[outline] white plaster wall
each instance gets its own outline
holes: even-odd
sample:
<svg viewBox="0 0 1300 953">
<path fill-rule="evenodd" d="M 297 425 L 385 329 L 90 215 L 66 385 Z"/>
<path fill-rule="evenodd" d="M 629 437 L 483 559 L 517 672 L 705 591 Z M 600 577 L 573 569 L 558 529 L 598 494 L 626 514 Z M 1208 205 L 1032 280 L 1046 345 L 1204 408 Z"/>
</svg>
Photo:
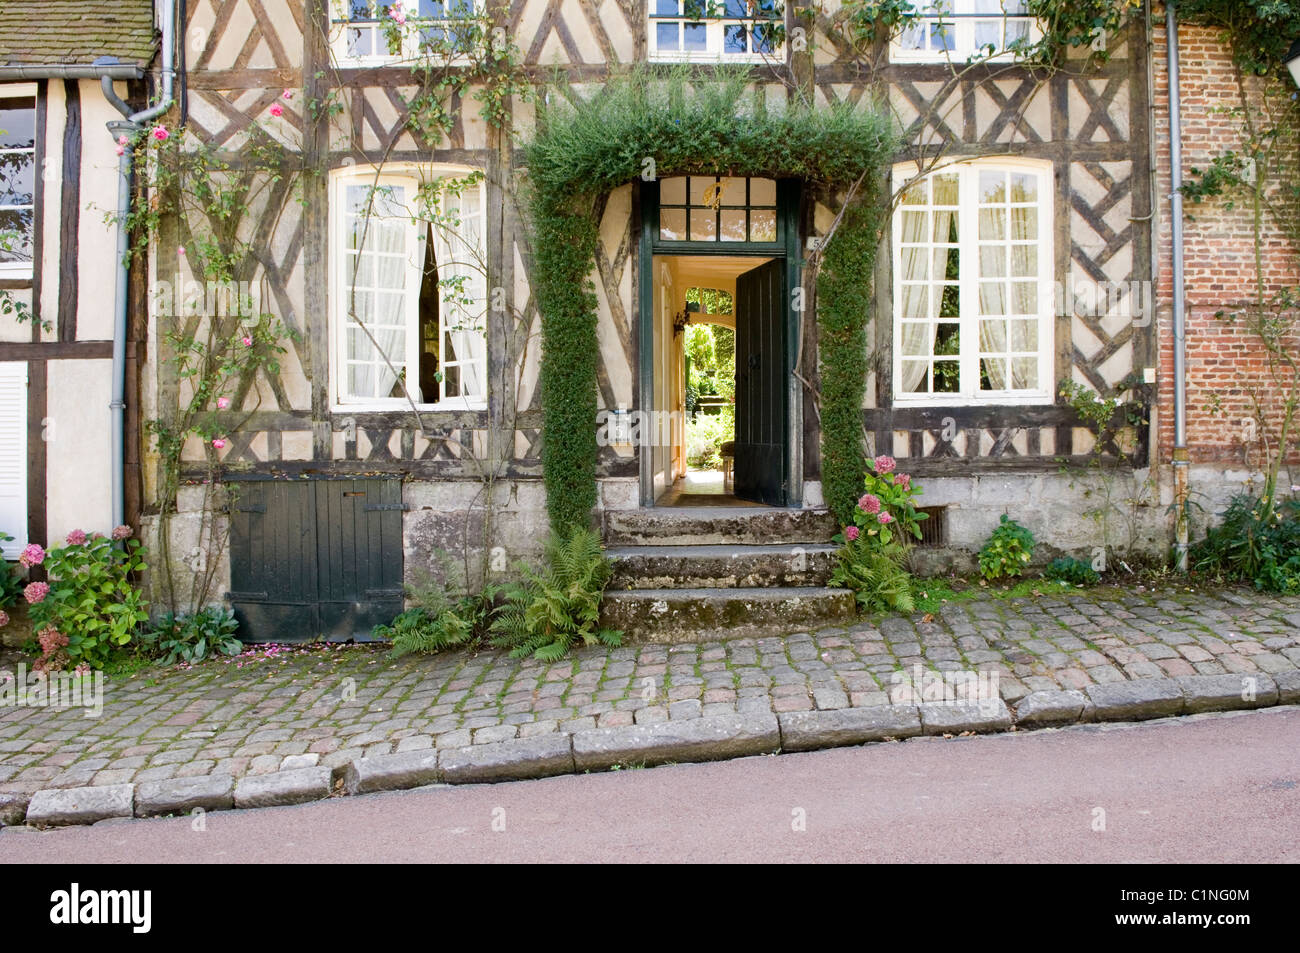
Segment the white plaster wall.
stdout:
<svg viewBox="0 0 1300 953">
<path fill-rule="evenodd" d="M 73 528 L 108 533 L 111 529 L 111 455 L 110 432 L 111 360 L 64 360 L 49 362 L 46 435 L 47 473 L 48 538 L 53 541 L 59 541 Z"/>
<path fill-rule="evenodd" d="M 113 328 L 113 306 L 116 278 L 115 229 L 105 218 L 105 214 L 115 210 L 117 198 L 118 164 L 114 141 L 106 128 L 107 121 L 122 118 L 104 98 L 96 82 L 84 81 L 80 84 L 82 116 L 81 210 L 77 240 L 78 280 L 77 340 L 111 340 Z M 118 83 L 119 96 L 126 96 L 125 84 Z"/>
</svg>

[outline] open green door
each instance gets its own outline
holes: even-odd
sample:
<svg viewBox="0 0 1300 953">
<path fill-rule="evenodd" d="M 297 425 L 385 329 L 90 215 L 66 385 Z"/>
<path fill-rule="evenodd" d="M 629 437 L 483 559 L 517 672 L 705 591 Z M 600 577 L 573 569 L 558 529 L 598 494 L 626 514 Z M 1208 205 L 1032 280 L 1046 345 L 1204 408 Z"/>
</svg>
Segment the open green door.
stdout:
<svg viewBox="0 0 1300 953">
<path fill-rule="evenodd" d="M 739 498 L 780 507 L 788 504 L 786 407 L 788 376 L 787 372 L 785 262 L 777 258 L 737 277 L 735 303 L 736 416 L 735 421 L 734 493 Z"/>
</svg>

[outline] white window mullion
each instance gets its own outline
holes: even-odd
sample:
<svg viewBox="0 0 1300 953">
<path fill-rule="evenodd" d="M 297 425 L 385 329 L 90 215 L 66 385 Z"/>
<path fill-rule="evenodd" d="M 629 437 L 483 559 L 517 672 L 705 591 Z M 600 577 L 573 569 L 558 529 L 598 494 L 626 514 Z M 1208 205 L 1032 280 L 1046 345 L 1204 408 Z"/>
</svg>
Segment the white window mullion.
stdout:
<svg viewBox="0 0 1300 953">
<path fill-rule="evenodd" d="M 959 169 L 959 211 L 961 312 L 961 380 L 960 395 L 966 400 L 977 400 L 979 387 L 979 279 L 978 208 L 978 167 L 968 165 Z"/>
</svg>

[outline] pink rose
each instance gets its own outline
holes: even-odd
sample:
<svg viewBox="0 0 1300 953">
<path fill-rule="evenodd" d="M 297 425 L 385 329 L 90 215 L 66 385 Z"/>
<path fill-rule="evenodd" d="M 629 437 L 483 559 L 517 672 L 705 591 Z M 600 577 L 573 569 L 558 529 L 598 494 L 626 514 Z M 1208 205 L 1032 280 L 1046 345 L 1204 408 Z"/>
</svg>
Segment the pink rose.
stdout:
<svg viewBox="0 0 1300 953">
<path fill-rule="evenodd" d="M 246 347 L 251 347 L 253 343 L 252 337 L 246 335 L 241 338 L 242 344 Z"/>
<path fill-rule="evenodd" d="M 874 494 L 866 493 L 858 500 L 858 506 L 866 513 L 873 515 L 880 512 L 881 508 L 881 501 Z"/>
<path fill-rule="evenodd" d="M 293 97 L 293 91 L 289 89 L 285 89 L 282 95 L 283 99 L 287 100 L 291 100 Z"/>
<path fill-rule="evenodd" d="M 122 524 L 112 529 L 111 538 L 115 541 L 122 541 L 131 538 L 134 533 L 133 528 L 126 524 Z"/>
<path fill-rule="evenodd" d="M 29 568 L 30 566 L 39 565 L 44 561 L 45 555 L 45 551 L 40 545 L 33 543 L 24 548 L 19 558 L 20 565 L 24 568 Z"/>
<path fill-rule="evenodd" d="M 880 455 L 874 458 L 874 467 L 876 472 L 881 475 L 893 472 L 896 466 L 896 462 L 894 458 L 887 455 Z"/>
<path fill-rule="evenodd" d="M 269 111 L 273 117 L 279 117 L 283 115 L 283 106 L 278 102 L 271 104 Z"/>
<path fill-rule="evenodd" d="M 223 410 L 228 409 L 231 404 L 230 398 L 226 397 L 218 397 L 217 404 L 218 409 Z"/>
<path fill-rule="evenodd" d="M 892 516 L 887 512 L 881 512 L 878 516 L 878 522 L 882 525 L 886 525 L 892 522 L 893 520 Z"/>
<path fill-rule="evenodd" d="M 214 438 L 211 442 L 212 447 L 218 450 L 223 449 L 226 445 L 226 441 L 221 438 Z"/>
<path fill-rule="evenodd" d="M 860 531 L 858 527 L 854 525 L 850 525 L 845 528 L 844 532 L 847 540 L 854 541 L 858 539 L 860 535 Z"/>
<path fill-rule="evenodd" d="M 124 155 L 125 149 L 122 145 L 118 145 L 115 150 L 117 155 L 120 156 Z"/>
<path fill-rule="evenodd" d="M 66 536 L 66 542 L 70 545 L 81 545 L 85 543 L 87 539 L 86 533 L 79 529 L 75 529 Z"/>
<path fill-rule="evenodd" d="M 170 135 L 166 128 L 161 125 L 157 125 L 152 131 L 152 135 L 154 139 L 161 142 L 167 140 Z"/>
<path fill-rule="evenodd" d="M 184 246 L 180 245 L 177 249 L 178 255 L 182 256 L 186 255 L 186 250 Z"/>
<path fill-rule="evenodd" d="M 124 133 L 118 137 L 117 143 L 119 146 L 126 147 L 129 143 L 128 137 Z"/>
<path fill-rule="evenodd" d="M 43 601 L 49 593 L 50 589 L 49 585 L 44 582 L 34 582 L 27 585 L 24 589 L 24 596 L 29 604 L 35 605 Z"/>
</svg>

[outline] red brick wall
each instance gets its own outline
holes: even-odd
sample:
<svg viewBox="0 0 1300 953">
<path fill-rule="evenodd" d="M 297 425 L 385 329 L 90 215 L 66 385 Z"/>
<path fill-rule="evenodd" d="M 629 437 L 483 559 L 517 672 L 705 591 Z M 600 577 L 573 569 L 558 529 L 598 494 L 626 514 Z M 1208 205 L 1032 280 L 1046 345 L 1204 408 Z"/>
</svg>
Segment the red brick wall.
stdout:
<svg viewBox="0 0 1300 953">
<path fill-rule="evenodd" d="M 1233 309 L 1255 297 L 1256 283 L 1253 213 L 1245 189 L 1232 196 L 1185 204 L 1185 280 L 1187 308 L 1187 436 L 1192 462 L 1258 465 L 1260 450 L 1243 421 L 1254 416 L 1253 393 L 1261 396 L 1276 422 L 1277 389 L 1268 385 L 1265 353 L 1250 332 L 1215 319 L 1216 311 Z M 1241 118 L 1225 111 L 1242 102 L 1228 49 L 1218 31 L 1179 24 L 1180 80 L 1184 178 L 1195 168 L 1205 169 L 1214 157 L 1227 150 L 1242 151 Z M 1154 96 L 1157 167 L 1157 290 L 1160 351 L 1159 380 L 1160 435 L 1159 463 L 1170 461 L 1173 443 L 1172 235 L 1167 55 L 1168 49 L 1162 9 L 1157 8 L 1153 47 Z M 1265 215 L 1263 269 L 1267 291 L 1300 283 L 1300 254 Z M 1217 399 L 1221 414 L 1208 410 Z"/>
</svg>

